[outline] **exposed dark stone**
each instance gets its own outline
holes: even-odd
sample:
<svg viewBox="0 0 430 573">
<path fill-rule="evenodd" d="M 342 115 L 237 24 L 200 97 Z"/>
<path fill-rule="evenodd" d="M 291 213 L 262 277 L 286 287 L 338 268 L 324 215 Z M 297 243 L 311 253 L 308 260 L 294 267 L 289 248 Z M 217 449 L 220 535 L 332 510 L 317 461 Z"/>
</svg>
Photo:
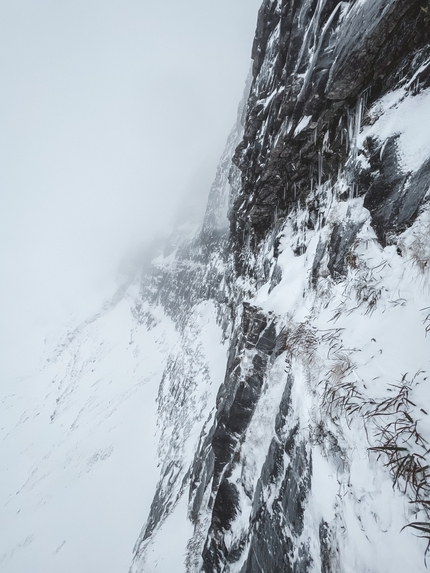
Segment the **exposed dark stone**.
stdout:
<svg viewBox="0 0 430 573">
<path fill-rule="evenodd" d="M 241 337 L 237 338 L 231 348 L 231 353 L 225 381 L 220 390 L 217 401 L 218 405 L 216 420 L 216 426 L 212 440 L 212 447 L 215 455 L 214 488 L 218 485 L 217 481 L 227 462 L 232 459 L 236 445 L 248 426 L 253 414 L 261 392 L 269 357 L 272 353 L 276 344 L 276 329 L 273 321 L 268 324 L 267 316 L 248 304 L 244 304 L 241 327 Z M 239 358 L 244 349 L 255 353 L 252 359 L 252 369 L 248 372 L 242 373 L 242 369 L 238 365 Z"/>
<path fill-rule="evenodd" d="M 289 375 L 284 391 L 275 423 L 276 436 L 271 442 L 268 453 L 259 478 L 254 496 L 251 524 L 252 525 L 248 556 L 241 573 L 249 573 L 271 571 L 291 573 L 308 573 L 312 563 L 308 548 L 304 545 L 300 545 L 299 550 L 294 552 L 298 540 L 303 531 L 303 519 L 307 495 L 310 489 L 312 468 L 308 445 L 301 441 L 297 425 L 289 429 L 290 423 L 289 416 L 291 405 L 291 395 L 293 378 Z M 287 453 L 290 461 L 286 463 L 285 453 Z"/>
<path fill-rule="evenodd" d="M 237 515 L 238 502 L 239 498 L 237 489 L 235 485 L 229 482 L 227 477 L 222 480 L 222 481 L 219 487 L 215 501 L 212 516 L 212 525 L 218 529 L 228 530 L 230 528 L 230 524 Z"/>
<path fill-rule="evenodd" d="M 380 203 L 379 193 L 384 194 L 390 178 L 397 177 L 400 188 L 408 175 L 397 172 L 390 175 L 390 160 L 377 182 L 372 182 L 372 173 L 352 161 L 346 164 L 353 142 L 348 139 L 348 126 L 354 119 L 360 98 L 365 98 L 368 107 L 405 77 L 411 77 L 428 58 L 428 45 L 430 37 L 429 19 L 419 0 L 375 0 L 360 7 L 359 3 L 330 0 L 319 3 L 314 0 L 265 0 L 260 10 L 253 52 L 253 83 L 248 104 L 243 142 L 237 148 L 234 160 L 242 173 L 242 192 L 237 195 L 231 214 L 231 238 L 237 273 L 244 274 L 255 272 L 242 255 L 245 243 L 255 252 L 260 242 L 273 227 L 273 212 L 281 219 L 298 206 L 303 206 L 315 182 L 336 181 L 340 170 L 348 169 L 351 189 L 344 198 L 370 193 L 367 204 Z M 392 231 L 399 232 L 412 222 L 423 196 L 421 192 L 412 193 L 412 186 L 405 185 L 404 195 L 411 195 L 410 204 L 403 200 L 371 210 L 373 224 L 381 243 L 385 240 L 387 220 Z M 417 79 L 417 87 L 430 82 L 430 70 L 424 68 Z M 305 129 L 295 134 L 295 128 L 304 116 L 312 117 Z M 273 36 L 279 24 L 279 38 Z M 335 266 L 341 269 L 342 263 L 338 260 Z M 263 104 L 270 97 L 270 105 Z M 270 57 L 270 65 L 265 63 Z"/>
<path fill-rule="evenodd" d="M 260 336 L 267 324 L 267 316 L 248 303 L 244 302 L 243 304 L 242 329 L 243 336 L 246 340 L 246 347 L 251 348 L 256 345 Z"/>
<path fill-rule="evenodd" d="M 276 417 L 275 424 L 275 431 L 278 438 L 281 442 L 285 438 L 284 433 L 285 424 L 286 424 L 290 410 L 291 404 L 291 395 L 293 383 L 293 377 L 290 375 L 288 375 L 287 382 L 285 386 L 280 405 L 278 413 Z"/>
<path fill-rule="evenodd" d="M 358 7 L 352 14 L 341 31 L 334 54 L 334 63 L 330 70 L 330 77 L 326 90 L 327 97 L 331 99 L 344 100 L 358 93 L 365 84 L 372 80 L 375 74 L 380 74 L 381 70 L 387 73 L 394 62 L 408 50 L 411 39 L 408 35 L 399 33 L 401 28 L 399 24 L 405 21 L 411 24 L 416 20 L 417 10 L 417 4 L 400 0 L 380 0 Z M 387 54 L 387 44 L 389 49 Z"/>
<path fill-rule="evenodd" d="M 275 347 L 277 335 L 275 325 L 272 321 L 268 327 L 263 333 L 258 341 L 256 345 L 256 349 L 260 351 L 269 356 L 271 355 Z"/>
<path fill-rule="evenodd" d="M 266 573 L 266 571 L 272 571 L 282 573 L 294 573 L 291 560 L 294 549 L 293 541 L 285 536 L 283 531 L 276 522 L 270 524 L 270 516 L 265 515 L 258 530 L 253 536 L 247 560 L 240 573 Z M 271 537 L 266 537 L 268 533 Z"/>
<path fill-rule="evenodd" d="M 413 222 L 430 186 L 430 159 L 426 161 L 418 171 L 413 175 L 403 172 L 399 165 L 397 149 L 397 143 L 398 136 L 392 136 L 385 143 L 369 141 L 368 146 L 371 151 L 370 161 L 372 170 L 376 174 L 364 201 L 364 205 L 371 213 L 375 231 L 382 244 L 386 244 L 388 235 L 393 232 L 400 232 Z"/>
<path fill-rule="evenodd" d="M 318 243 L 313 263 L 312 270 L 312 280 L 313 286 L 316 286 L 320 273 L 320 266 L 326 252 L 326 243 L 321 241 L 321 238 Z"/>
<path fill-rule="evenodd" d="M 264 313 L 259 309 L 244 302 L 241 321 L 231 343 L 225 380 L 220 389 L 217 399 L 217 411 L 213 427 L 203 440 L 196 454 L 191 476 L 190 498 L 192 502 L 191 518 L 196 519 L 206 488 L 211 487 L 210 507 L 212 512 L 212 521 L 205 545 L 203 556 L 204 562 L 204 571 L 221 571 L 227 561 L 231 562 L 239 558 L 243 548 L 242 543 L 227 551 L 223 539 L 223 533 L 229 529 L 238 509 L 238 495 L 236 486 L 230 482 L 231 471 L 235 463 L 238 448 L 253 415 L 262 390 L 270 358 L 275 351 L 278 340 L 274 318 Z M 240 363 L 244 352 L 247 352 L 252 366 L 245 370 Z"/>
<path fill-rule="evenodd" d="M 430 159 L 428 159 L 414 175 L 410 179 L 404 189 L 402 196 L 398 201 L 397 208 L 398 212 L 397 217 L 397 227 L 400 230 L 412 224 L 427 193 L 430 187 Z"/>
<path fill-rule="evenodd" d="M 279 265 L 276 264 L 273 271 L 271 279 L 271 285 L 270 283 L 269 293 L 281 282 L 282 278 L 282 271 Z"/>
<path fill-rule="evenodd" d="M 226 547 L 222 536 L 220 534 L 217 539 L 209 537 L 207 541 L 202 554 L 203 562 L 203 569 L 204 573 L 218 573 L 222 571 L 222 565 L 225 561 Z"/>
<path fill-rule="evenodd" d="M 329 261 L 327 265 L 331 275 L 335 278 L 345 275 L 346 269 L 346 255 L 350 249 L 358 233 L 362 226 L 362 222 L 355 222 L 349 221 L 343 225 L 335 224 L 332 231 L 328 247 Z"/>
<path fill-rule="evenodd" d="M 337 573 L 337 563 L 338 551 L 336 541 L 333 535 L 333 533 L 328 523 L 322 520 L 319 527 L 320 554 L 321 560 L 321 573 Z"/>
<path fill-rule="evenodd" d="M 190 516 L 193 522 L 196 522 L 201 508 L 204 494 L 208 485 L 212 479 L 214 471 L 215 455 L 211 447 L 213 435 L 215 428 L 213 425 L 209 433 L 205 438 L 202 445 L 197 448 L 198 454 L 195 456 L 191 474 L 189 498 L 190 498 Z"/>
<path fill-rule="evenodd" d="M 288 444 L 283 444 L 277 439 L 273 439 L 256 489 L 252 518 L 252 530 L 248 557 L 242 573 L 250 573 L 267 571 L 294 572 L 307 573 L 311 565 L 310 553 L 304 545 L 297 554 L 293 551 L 303 530 L 303 519 L 307 495 L 310 489 L 311 477 L 311 463 L 307 445 L 299 440 L 296 427 L 290 433 L 286 440 Z M 272 498 L 274 487 L 278 492 L 268 508 L 266 488 L 270 488 Z M 286 445 L 290 453 L 291 462 L 285 466 L 284 453 Z M 285 404 L 280 408 L 285 408 Z"/>
<path fill-rule="evenodd" d="M 313 21 L 316 2 L 288 2 L 284 0 L 279 11 L 273 11 L 276 3 L 266 2 L 262 5 L 253 53 L 254 61 L 254 84 L 249 101 L 244 138 L 235 155 L 235 161 L 242 171 L 243 194 L 236 200 L 232 214 L 232 238 L 240 244 L 249 235 L 251 248 L 255 247 L 256 243 L 272 224 L 274 205 L 281 216 L 299 198 L 312 177 L 318 181 L 319 146 L 307 142 L 307 134 L 303 133 L 305 140 L 291 137 L 291 130 L 284 134 L 284 120 L 293 114 L 293 125 L 298 123 L 303 115 L 317 115 L 325 104 L 322 96 L 328 75 L 324 61 L 328 61 L 330 32 L 336 25 L 340 10 L 331 18 L 332 12 L 340 1 L 326 1 L 317 21 L 322 29 L 327 23 L 328 29 L 318 48 L 322 58 L 321 62 L 314 62 L 315 79 L 304 84 L 301 75 L 310 64 L 311 42 L 318 37 L 318 32 L 307 35 L 308 46 L 303 45 L 304 31 Z M 272 76 L 268 82 L 258 81 L 268 38 L 279 21 L 281 28 L 280 39 L 273 56 Z M 285 86 L 284 92 L 280 92 L 273 97 L 269 106 L 261 108 L 261 100 L 271 94 L 280 84 Z M 338 120 L 337 105 L 330 102 L 329 106 Z M 270 27 L 265 24 L 268 11 L 271 15 Z M 241 261 L 237 259 L 238 267 L 242 267 Z M 339 146 L 338 152 L 345 153 Z M 264 140 L 264 146 L 257 145 Z M 276 140 L 276 146 L 271 145 Z"/>
<path fill-rule="evenodd" d="M 218 489 L 212 513 L 212 519 L 211 528 L 202 554 L 203 560 L 203 570 L 208 573 L 212 573 L 216 571 L 222 571 L 223 564 L 228 560 L 232 562 L 239 557 L 243 548 L 243 544 L 234 547 L 232 552 L 227 551 L 223 538 L 223 534 L 230 529 L 230 524 L 237 514 L 239 498 L 236 486 L 228 481 L 228 477 L 224 477 Z"/>
<path fill-rule="evenodd" d="M 293 532 L 299 537 L 303 531 L 304 504 L 310 489 L 311 481 L 311 466 L 306 444 L 300 441 L 291 452 L 292 456 L 292 461 L 286 469 L 284 480 L 280 490 L 282 502 L 283 512 L 287 519 Z"/>
</svg>

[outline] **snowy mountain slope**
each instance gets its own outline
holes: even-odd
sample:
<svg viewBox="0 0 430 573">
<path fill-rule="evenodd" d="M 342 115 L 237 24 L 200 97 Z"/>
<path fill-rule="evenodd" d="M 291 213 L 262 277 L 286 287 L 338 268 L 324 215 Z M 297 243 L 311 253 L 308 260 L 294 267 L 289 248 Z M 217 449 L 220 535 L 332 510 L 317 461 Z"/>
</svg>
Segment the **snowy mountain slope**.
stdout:
<svg viewBox="0 0 430 573">
<path fill-rule="evenodd" d="M 6 572 L 90 571 L 99 570 L 116 572 L 127 569 L 134 541 L 140 526 L 141 514 L 149 509 L 150 493 L 156 484 L 156 417 L 155 400 L 164 362 L 170 349 L 178 340 L 171 322 L 161 312 L 159 325 L 149 331 L 134 320 L 130 310 L 136 294 L 130 286 L 125 296 L 116 304 L 101 311 L 96 319 L 82 325 L 55 349 L 47 348 L 45 366 L 35 375 L 14 383 L 2 403 L 1 443 L 2 523 L 0 570 Z"/>
<path fill-rule="evenodd" d="M 225 370 L 228 320 L 221 324 L 219 318 L 219 304 L 210 300 L 216 295 L 225 298 L 223 272 L 226 255 L 219 247 L 227 235 L 226 214 L 230 189 L 228 175 L 231 169 L 231 157 L 242 135 L 240 120 L 230 136 L 213 185 L 203 228 L 204 245 L 183 229 L 174 235 L 149 270 L 145 266 L 141 283 L 127 281 L 96 314 L 70 331 L 57 333 L 47 341 L 43 363 L 39 371 L 28 378 L 12 381 L 4 393 L 1 408 L 2 495 L 0 569 L 8 572 L 93 571 L 115 572 L 128 570 L 134 545 L 145 515 L 149 514 L 153 492 L 158 491 L 158 500 L 152 504 L 152 514 L 158 508 L 159 514 L 148 527 L 148 536 L 172 509 L 183 492 L 199 434 L 213 414 L 215 398 Z M 170 569 L 178 557 L 171 551 L 167 559 Z M 185 544 L 193 531 L 186 531 Z M 190 284 L 184 284 L 184 276 L 190 277 Z"/>
<path fill-rule="evenodd" d="M 46 400 L 31 396 L 31 379 L 4 404 L 14 404 L 1 447 L 22 476 L 18 495 L 9 485 L 5 508 L 16 525 L 3 555 L 6 571 L 26 571 L 29 563 L 55 563 L 56 570 L 123 570 L 136 523 L 143 527 L 135 545 L 130 573 L 262 573 L 377 573 L 424 572 L 429 533 L 430 398 L 428 377 L 430 368 L 430 114 L 430 46 L 428 9 L 420 3 L 395 0 L 265 0 L 260 10 L 253 52 L 253 76 L 247 99 L 220 164 L 202 227 L 192 238 L 173 237 L 142 279 L 95 319 L 79 328 L 68 344 L 54 353 L 40 375 L 47 385 Z M 54 511 L 68 516 L 81 500 L 120 514 L 121 526 L 106 515 L 106 530 L 82 527 L 87 515 L 66 520 L 69 530 L 57 529 Z M 105 549 L 121 540 L 121 556 L 117 565 Z M 158 468 L 153 462 L 156 426 Z M 116 496 L 119 503 L 104 505 L 103 500 Z M 32 512 L 46 529 L 38 531 Z M 14 418 L 17 411 L 26 413 L 21 420 Z M 63 496 L 65 484 L 73 493 Z"/>
</svg>

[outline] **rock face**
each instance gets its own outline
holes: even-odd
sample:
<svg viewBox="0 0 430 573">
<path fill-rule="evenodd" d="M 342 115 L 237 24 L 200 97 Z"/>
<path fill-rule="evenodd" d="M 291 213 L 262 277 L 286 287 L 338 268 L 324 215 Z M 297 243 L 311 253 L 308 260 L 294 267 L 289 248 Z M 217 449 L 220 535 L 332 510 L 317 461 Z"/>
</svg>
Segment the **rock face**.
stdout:
<svg viewBox="0 0 430 573">
<path fill-rule="evenodd" d="M 183 526 L 190 533 L 179 551 L 176 572 L 235 573 L 347 573 L 425 571 L 423 556 L 430 533 L 427 466 L 430 431 L 426 373 L 430 367 L 428 290 L 430 261 L 430 6 L 416 0 L 264 0 L 260 10 L 252 53 L 252 79 L 218 171 L 201 231 L 193 239 L 170 245 L 143 278 L 135 319 L 150 328 L 159 305 L 173 320 L 182 341 L 167 362 L 158 398 L 161 474 L 149 517 L 136 544 L 132 573 L 169 571 L 162 554 L 169 551 L 165 532 Z M 218 337 L 201 347 L 201 318 L 210 306 Z M 209 366 L 212 348 L 220 349 L 217 372 Z M 425 539 L 412 536 L 414 527 Z"/>
<path fill-rule="evenodd" d="M 368 141 L 370 169 L 358 169 L 355 164 L 356 140 L 366 111 L 385 93 L 399 85 L 405 85 L 428 58 L 428 17 L 420 2 L 386 1 L 365 2 L 300 1 L 264 2 L 260 10 L 252 56 L 254 81 L 248 104 L 245 133 L 234 159 L 242 173 L 243 188 L 235 203 L 232 218 L 232 234 L 236 252 L 240 253 L 248 240 L 254 247 L 273 224 L 276 209 L 278 221 L 283 219 L 298 202 L 304 204 L 313 187 L 330 179 L 334 183 L 340 172 L 347 168 L 349 183 L 357 196 L 368 194 L 365 205 L 370 211 L 382 238 L 389 230 L 403 228 L 412 222 L 425 193 L 418 191 L 414 197 L 409 197 L 407 208 L 399 197 L 408 179 L 406 174 L 401 174 L 395 160 L 395 137 L 389 147 L 385 146 L 381 157 L 382 142 Z M 427 66 L 420 71 L 423 87 L 427 86 Z M 391 206 L 390 194 L 396 194 L 399 205 Z M 314 216 L 319 212 L 316 204 Z"/>
</svg>

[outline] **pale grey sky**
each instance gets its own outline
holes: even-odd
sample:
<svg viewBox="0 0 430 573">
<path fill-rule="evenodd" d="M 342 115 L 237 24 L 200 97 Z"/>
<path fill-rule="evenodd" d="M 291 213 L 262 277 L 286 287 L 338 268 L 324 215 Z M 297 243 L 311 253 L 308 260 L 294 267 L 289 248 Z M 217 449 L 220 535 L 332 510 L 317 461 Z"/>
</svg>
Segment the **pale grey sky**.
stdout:
<svg viewBox="0 0 430 573">
<path fill-rule="evenodd" d="M 218 159 L 234 119 L 250 63 L 250 54 L 260 0 L 166 0 L 157 3 L 146 0 L 2 0 L 0 6 L 0 185 L 0 372 L 21 374 L 33 369 L 45 329 L 63 321 L 72 313 L 82 316 L 91 311 L 110 288 L 120 260 L 127 251 L 169 228 L 187 192 L 205 200 Z"/>
</svg>

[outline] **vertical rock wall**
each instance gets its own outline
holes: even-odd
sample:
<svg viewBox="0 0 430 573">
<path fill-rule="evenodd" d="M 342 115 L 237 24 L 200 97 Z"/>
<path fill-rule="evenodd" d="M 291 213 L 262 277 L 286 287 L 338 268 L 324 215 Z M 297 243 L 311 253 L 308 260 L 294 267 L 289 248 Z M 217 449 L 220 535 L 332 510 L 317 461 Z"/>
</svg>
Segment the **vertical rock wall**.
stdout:
<svg viewBox="0 0 430 573">
<path fill-rule="evenodd" d="M 180 499 L 186 500 L 188 521 L 193 532 L 176 571 L 224 573 L 348 573 L 424 571 L 425 543 L 401 527 L 421 522 L 423 536 L 429 538 L 426 466 L 430 436 L 425 372 L 430 368 L 428 341 L 429 230 L 430 135 L 413 136 L 421 130 L 430 130 L 430 7 L 418 0 L 263 0 L 252 51 L 253 77 L 243 117 L 243 137 L 230 139 L 210 200 L 209 210 L 200 234 L 156 265 L 143 284 L 142 297 L 169 310 L 185 333 L 192 326 L 193 310 L 203 301 L 214 301 L 222 342 L 228 349 L 224 377 L 217 377 L 217 396 L 204 412 L 198 436 L 188 443 L 193 453 L 185 466 L 180 452 L 171 451 L 162 462 L 169 479 L 162 475 L 150 517 L 137 546 L 132 572 L 162 570 L 162 556 L 147 561 L 152 543 Z M 174 399 L 168 404 L 179 412 L 170 431 L 177 432 L 195 416 L 195 410 Z M 173 376 L 167 371 L 172 395 L 192 401 L 197 393 L 180 393 L 185 377 Z M 195 356 L 185 343 L 171 359 L 175 362 L 186 352 L 190 364 Z M 229 232 L 224 225 L 226 189 L 230 195 Z"/>
</svg>

